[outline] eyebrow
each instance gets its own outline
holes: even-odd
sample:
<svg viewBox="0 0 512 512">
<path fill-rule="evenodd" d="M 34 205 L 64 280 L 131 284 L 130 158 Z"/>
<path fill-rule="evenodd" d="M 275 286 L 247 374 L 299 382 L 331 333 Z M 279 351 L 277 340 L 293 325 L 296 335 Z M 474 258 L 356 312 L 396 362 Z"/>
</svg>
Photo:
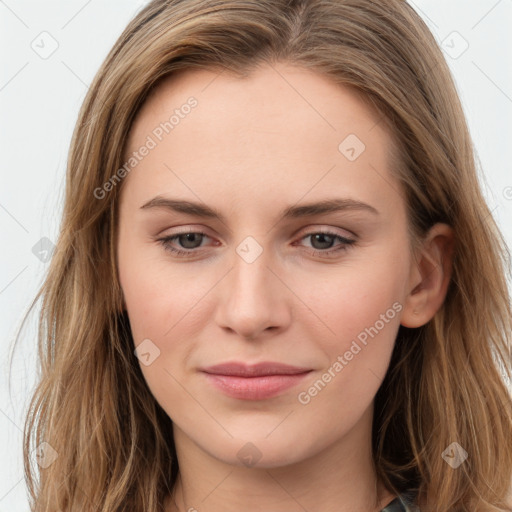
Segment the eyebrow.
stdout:
<svg viewBox="0 0 512 512">
<path fill-rule="evenodd" d="M 324 214 L 345 211 L 366 211 L 375 215 L 379 215 L 379 211 L 370 205 L 360 201 L 348 198 L 333 198 L 311 203 L 304 204 L 299 206 L 294 205 L 286 208 L 282 211 L 280 220 L 309 217 Z M 146 209 L 161 208 L 199 217 L 215 219 L 226 224 L 225 216 L 215 209 L 204 204 L 165 197 L 158 195 L 141 206 L 141 209 Z"/>
</svg>

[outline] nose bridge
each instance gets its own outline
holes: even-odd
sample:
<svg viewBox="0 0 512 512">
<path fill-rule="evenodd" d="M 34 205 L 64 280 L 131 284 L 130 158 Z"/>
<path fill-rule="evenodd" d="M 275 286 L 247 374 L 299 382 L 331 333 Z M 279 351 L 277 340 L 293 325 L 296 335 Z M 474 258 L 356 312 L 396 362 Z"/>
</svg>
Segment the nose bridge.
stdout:
<svg viewBox="0 0 512 512">
<path fill-rule="evenodd" d="M 247 258 L 239 254 L 240 246 L 237 250 L 237 254 L 234 260 L 234 268 L 231 277 L 232 296 L 237 297 L 240 303 L 246 303 L 247 299 L 254 300 L 260 296 L 262 297 L 268 295 L 268 288 L 273 286 L 270 282 L 271 273 L 268 268 L 269 258 L 262 253 L 253 259 L 253 256 Z M 247 255 L 252 254 L 248 251 Z"/>
<path fill-rule="evenodd" d="M 253 239 L 248 238 L 237 247 L 233 260 L 233 267 L 224 284 L 218 306 L 217 322 L 221 326 L 236 332 L 246 338 L 254 338 L 266 329 L 281 327 L 289 320 L 289 316 L 284 287 L 269 268 L 271 264 L 271 254 Z"/>
</svg>

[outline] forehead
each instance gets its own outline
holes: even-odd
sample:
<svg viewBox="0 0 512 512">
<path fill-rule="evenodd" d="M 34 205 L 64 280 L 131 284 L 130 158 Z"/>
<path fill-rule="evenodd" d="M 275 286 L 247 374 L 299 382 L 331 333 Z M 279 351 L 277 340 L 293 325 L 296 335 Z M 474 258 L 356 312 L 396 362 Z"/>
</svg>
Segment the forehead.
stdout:
<svg viewBox="0 0 512 512">
<path fill-rule="evenodd" d="M 137 188 L 157 193 L 177 185 L 184 191 L 184 184 L 198 195 L 216 191 L 228 198 L 236 185 L 236 190 L 254 196 L 255 191 L 270 193 L 285 188 L 291 199 L 299 200 L 305 194 L 324 194 L 333 187 L 355 192 L 354 186 L 369 197 L 373 194 L 397 193 L 398 186 L 385 190 L 393 179 L 389 174 L 390 155 L 394 147 L 391 135 L 379 116 L 354 90 L 340 85 L 319 73 L 285 64 L 259 66 L 244 78 L 222 70 L 186 70 L 164 79 L 152 92 L 137 115 L 128 140 L 126 159 L 150 137 L 154 140 L 155 146 L 125 181 L 137 182 Z M 189 108 L 190 98 L 194 99 L 196 106 Z M 184 179 L 178 185 L 178 175 Z"/>
<path fill-rule="evenodd" d="M 331 78 L 312 70 L 285 63 L 262 64 L 241 76 L 225 69 L 187 69 L 178 71 L 160 81 L 148 97 L 137 115 L 132 133 L 143 130 L 147 132 L 150 127 L 146 121 L 156 117 L 162 119 L 162 115 L 169 114 L 183 105 L 190 96 L 197 98 L 201 108 L 195 111 L 195 118 L 199 118 L 198 112 L 204 115 L 205 121 L 208 113 L 214 116 L 220 112 L 227 113 L 232 120 L 236 119 L 236 113 L 249 128 L 249 122 L 258 122 L 258 113 L 265 112 L 268 122 L 274 122 L 285 113 L 290 122 L 297 118 L 311 121 L 310 128 L 320 123 L 336 131 L 341 120 L 344 124 L 343 129 L 350 122 L 356 130 L 357 121 L 368 121 L 372 127 L 382 122 L 382 116 L 370 104 L 363 93 L 352 87 L 335 83 Z"/>
</svg>

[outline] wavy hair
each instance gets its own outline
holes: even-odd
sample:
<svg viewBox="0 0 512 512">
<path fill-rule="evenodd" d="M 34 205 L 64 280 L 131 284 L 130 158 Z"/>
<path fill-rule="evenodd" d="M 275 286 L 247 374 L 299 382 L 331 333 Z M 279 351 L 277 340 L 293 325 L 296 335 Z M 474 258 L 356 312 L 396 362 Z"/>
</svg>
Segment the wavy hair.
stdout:
<svg viewBox="0 0 512 512">
<path fill-rule="evenodd" d="M 511 345 L 512 319 L 507 278 L 510 271 L 510 254 L 482 194 L 474 152 L 464 114 L 451 74 L 437 43 L 419 15 L 403 0 L 153 0 L 128 24 L 96 74 L 80 110 L 68 155 L 64 210 L 56 247 L 47 275 L 30 309 L 42 298 L 39 321 L 38 354 L 39 377 L 27 415 L 24 434 L 24 465 L 33 512 L 160 512 L 179 474 L 170 419 L 153 397 L 141 373 L 122 300 L 116 264 L 117 209 L 122 180 L 99 199 L 97 191 L 121 168 L 129 130 L 143 102 L 163 78 L 184 69 L 212 69 L 247 76 L 258 64 L 282 61 L 309 69 L 356 91 L 390 128 L 397 143 L 397 164 L 393 170 L 406 194 L 411 241 L 420 241 L 434 222 L 445 222 L 453 228 L 456 238 L 451 279 L 445 301 L 431 321 L 417 329 L 400 326 L 387 375 L 375 397 L 372 445 L 376 474 L 395 495 L 414 488 L 423 512 L 508 511 L 512 478 L 512 399 L 506 382 L 512 378 Z M 29 454 L 44 441 L 58 453 L 49 467 L 34 467 Z M 455 441 L 468 452 L 468 460 L 455 470 L 443 460 L 442 452 Z"/>
</svg>

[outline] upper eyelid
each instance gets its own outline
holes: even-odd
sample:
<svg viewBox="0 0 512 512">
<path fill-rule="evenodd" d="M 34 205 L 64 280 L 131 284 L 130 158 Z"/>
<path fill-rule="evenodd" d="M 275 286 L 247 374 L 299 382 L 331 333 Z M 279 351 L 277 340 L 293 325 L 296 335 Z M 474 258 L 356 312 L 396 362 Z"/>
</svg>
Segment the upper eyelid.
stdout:
<svg viewBox="0 0 512 512">
<path fill-rule="evenodd" d="M 317 225 L 310 226 L 306 228 L 302 228 L 295 230 L 292 236 L 297 238 L 302 232 L 302 236 L 306 236 L 320 232 L 330 232 L 335 235 L 343 238 L 347 238 L 351 237 L 355 238 L 359 237 L 356 233 L 346 228 L 339 227 L 322 224 L 315 224 Z M 173 233 L 162 235 L 162 238 L 166 238 L 191 233 L 202 233 L 211 238 L 215 238 L 215 236 L 208 234 L 210 228 L 207 228 L 196 226 L 185 227 L 181 230 Z M 347 235 L 337 232 L 337 230 L 343 230 Z"/>
</svg>

